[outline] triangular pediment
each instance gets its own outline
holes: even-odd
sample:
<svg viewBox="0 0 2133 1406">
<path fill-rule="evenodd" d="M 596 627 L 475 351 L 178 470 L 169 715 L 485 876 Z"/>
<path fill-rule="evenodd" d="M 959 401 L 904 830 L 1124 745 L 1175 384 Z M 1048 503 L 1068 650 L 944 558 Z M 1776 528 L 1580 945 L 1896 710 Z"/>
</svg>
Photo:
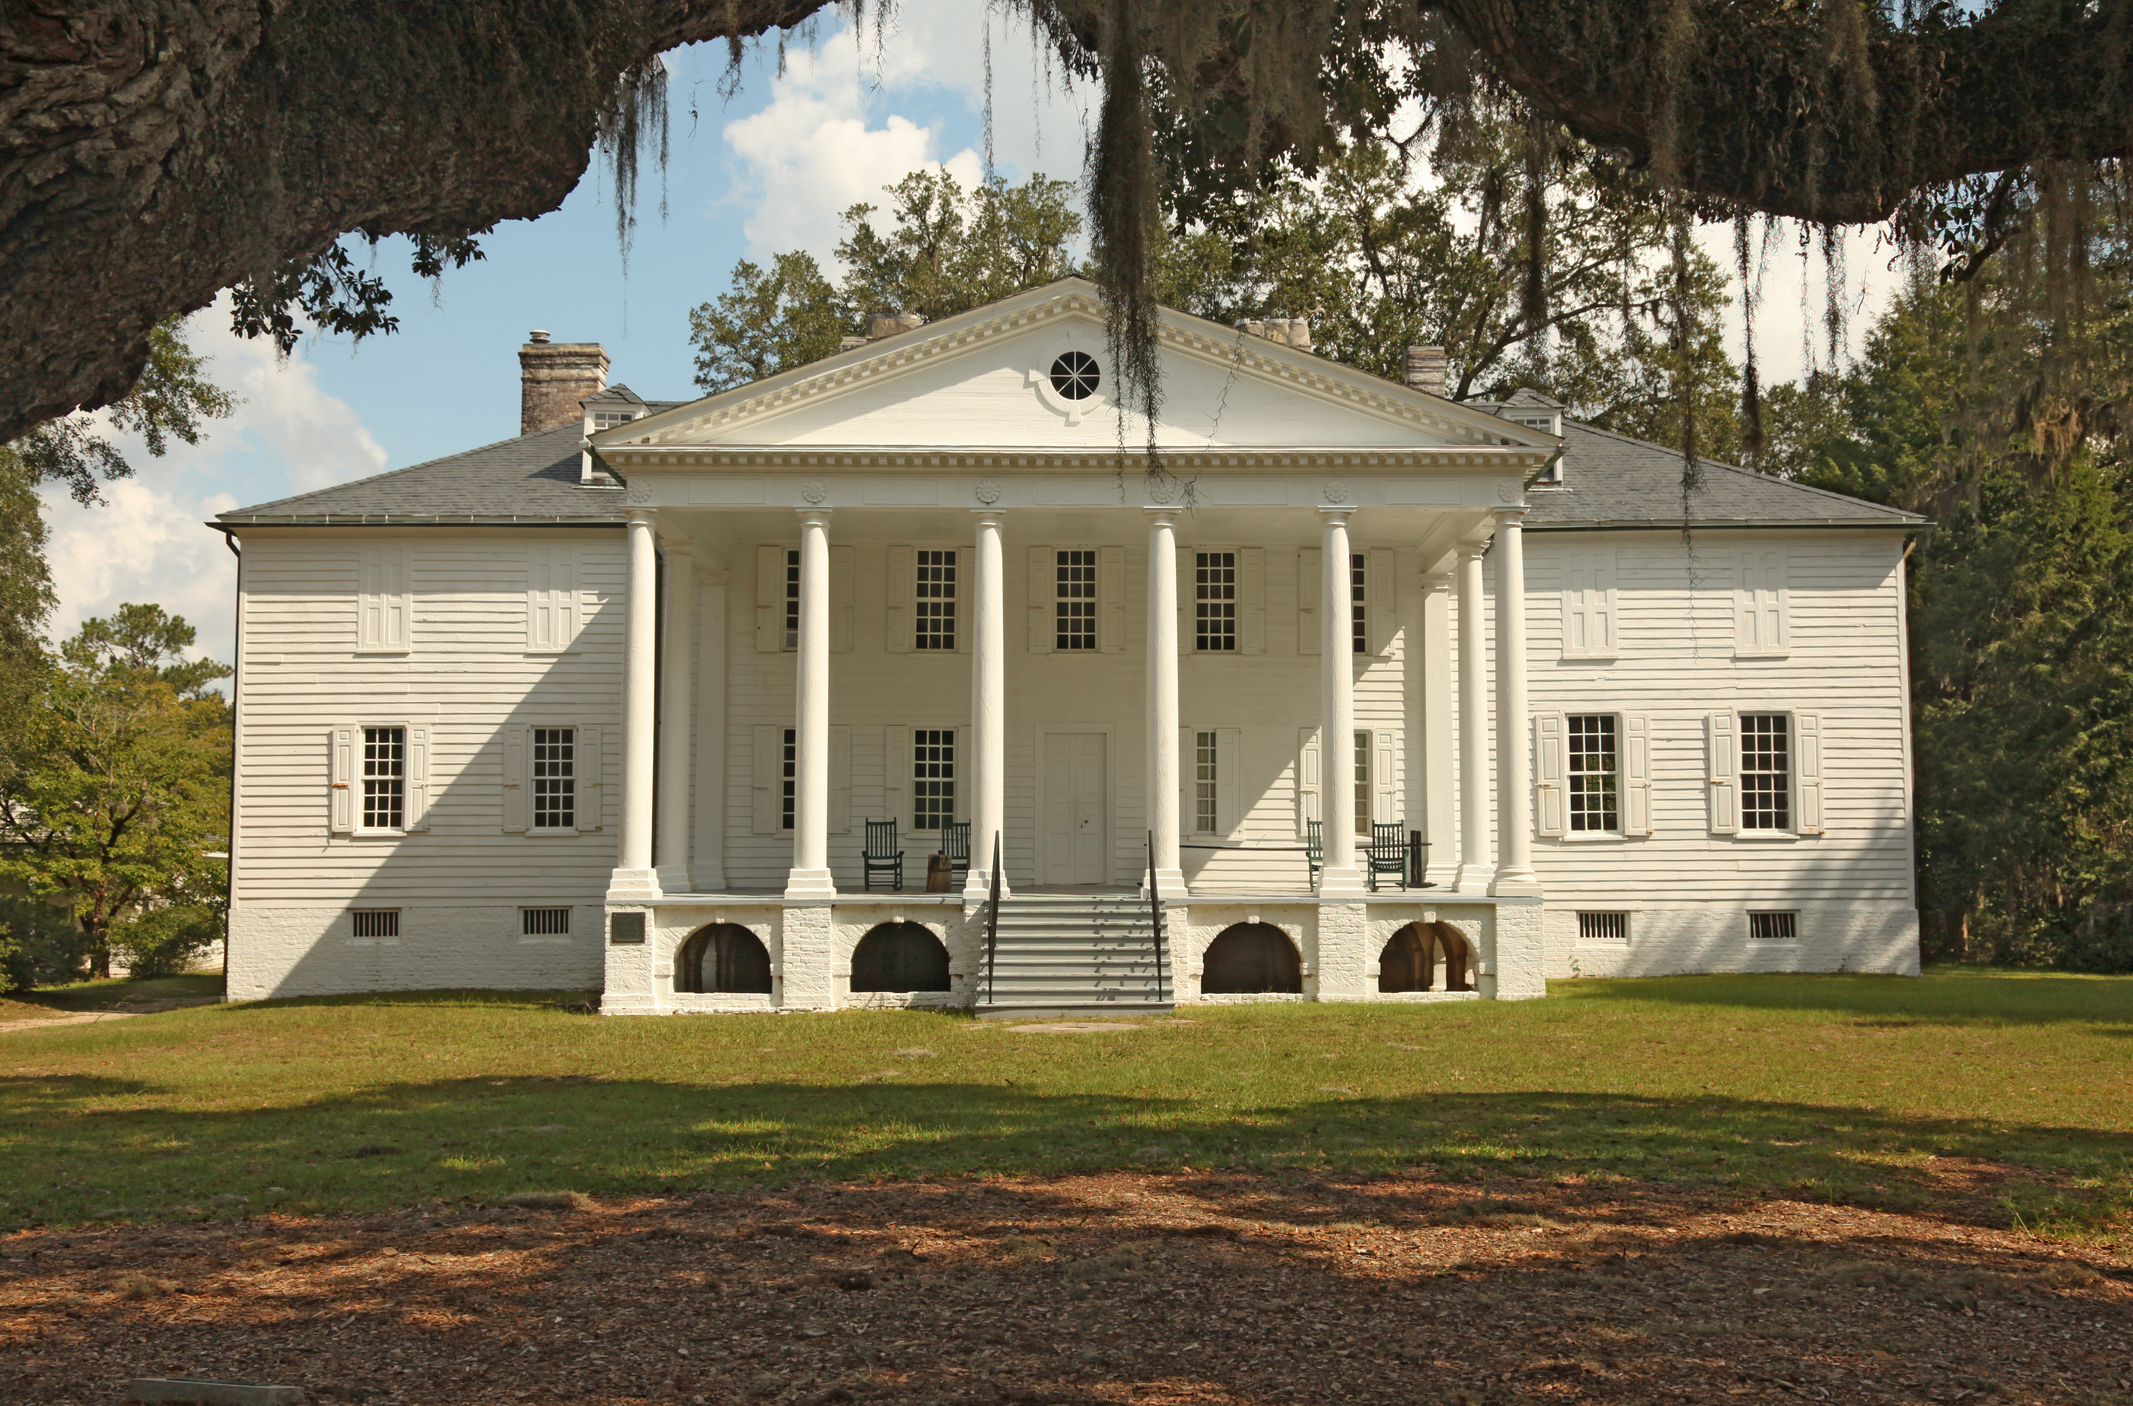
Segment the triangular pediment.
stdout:
<svg viewBox="0 0 2133 1406">
<path fill-rule="evenodd" d="M 869 447 L 890 449 L 961 448 L 1063 452 L 1103 450 L 1121 439 L 1100 293 L 1084 279 L 1063 279 L 991 305 L 601 432 L 592 440 L 600 449 Z M 1328 448 L 1444 449 L 1507 445 L 1553 449 L 1553 436 L 1220 324 L 1164 308 L 1160 326 L 1164 405 L 1158 417 L 1157 443 L 1170 450 Z M 1074 398 L 1075 384 L 1055 384 L 1054 368 L 1077 357 L 1096 370 L 1096 393 Z M 1123 432 L 1127 445 L 1146 444 L 1145 422 L 1129 413 Z"/>
</svg>

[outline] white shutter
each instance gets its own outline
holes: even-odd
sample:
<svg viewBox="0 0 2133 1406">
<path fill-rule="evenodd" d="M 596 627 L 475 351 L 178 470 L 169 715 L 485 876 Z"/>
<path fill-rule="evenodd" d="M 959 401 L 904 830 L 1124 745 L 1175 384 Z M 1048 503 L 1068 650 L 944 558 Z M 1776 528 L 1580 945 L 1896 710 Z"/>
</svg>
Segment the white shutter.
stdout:
<svg viewBox="0 0 2133 1406">
<path fill-rule="evenodd" d="M 528 827 L 526 749 L 526 728 L 511 724 L 503 730 L 502 829 L 508 833 L 524 833 Z"/>
<path fill-rule="evenodd" d="M 538 652 L 561 652 L 570 649 L 576 638 L 579 612 L 576 584 L 576 550 L 566 546 L 536 546 L 529 550 L 527 573 L 527 649 Z"/>
<path fill-rule="evenodd" d="M 1593 652 L 1611 655 L 1617 651 L 1617 610 L 1615 592 L 1615 552 L 1611 549 L 1597 551 L 1591 558 L 1591 572 L 1587 602 L 1590 648 Z"/>
<path fill-rule="evenodd" d="M 358 812 L 355 775 L 357 762 L 359 729 L 353 725 L 340 725 L 331 729 L 329 735 L 329 827 L 332 834 L 351 834 L 355 832 Z"/>
<path fill-rule="evenodd" d="M 1195 548 L 1176 547 L 1177 571 L 1176 586 L 1177 623 L 1179 652 L 1185 655 L 1194 654 L 1196 647 L 1196 608 L 1197 602 Z"/>
<path fill-rule="evenodd" d="M 1242 654 L 1264 654 L 1266 650 L 1265 550 L 1261 548 L 1239 548 L 1237 556 L 1239 632 L 1238 647 Z"/>
<path fill-rule="evenodd" d="M 1709 827 L 1711 834 L 1736 835 L 1739 829 L 1738 794 L 1738 766 L 1739 758 L 1736 717 L 1731 711 L 1710 713 L 1707 718 L 1707 788 L 1709 792 Z"/>
<path fill-rule="evenodd" d="M 897 820 L 900 834 L 907 832 L 912 825 L 913 815 L 910 790 L 914 772 L 913 728 L 893 725 L 884 729 L 884 807 L 887 817 Z"/>
<path fill-rule="evenodd" d="M 851 726 L 833 724 L 830 728 L 828 829 L 830 833 L 847 833 L 851 831 Z"/>
<path fill-rule="evenodd" d="M 410 649 L 411 629 L 411 594 L 409 586 L 408 548 L 397 544 L 366 545 L 360 549 L 359 650 L 381 652 L 400 652 Z"/>
<path fill-rule="evenodd" d="M 1399 734 L 1396 730 L 1377 729 L 1372 731 L 1371 786 L 1371 821 L 1384 823 L 1401 822 L 1404 828 L 1408 818 L 1403 815 L 1398 784 Z"/>
<path fill-rule="evenodd" d="M 1739 553 L 1736 589 L 1736 650 L 1747 653 L 1772 653 L 1786 649 L 1788 642 L 1787 610 L 1786 605 L 1788 565 L 1787 554 L 1781 551 L 1744 550 Z"/>
<path fill-rule="evenodd" d="M 1295 807 L 1296 836 L 1300 841 L 1308 835 L 1306 821 L 1322 819 L 1321 792 L 1322 783 L 1321 748 L 1319 730 L 1315 728 L 1300 728 L 1296 772 Z"/>
<path fill-rule="evenodd" d="M 1396 553 L 1391 548 L 1371 548 L 1366 555 L 1365 592 L 1367 643 L 1372 654 L 1383 655 L 1389 652 L 1397 626 Z"/>
<path fill-rule="evenodd" d="M 604 768 L 602 729 L 597 726 L 579 726 L 575 734 L 575 755 L 577 832 L 598 831 L 604 828 Z"/>
<path fill-rule="evenodd" d="M 1788 555 L 1781 551 L 1763 552 L 1762 580 L 1757 600 L 1760 634 L 1766 649 L 1779 650 L 1789 647 L 1789 633 L 1787 617 L 1788 577 Z"/>
<path fill-rule="evenodd" d="M 1321 653 L 1323 628 L 1321 615 L 1322 575 L 1322 552 L 1318 549 L 1306 549 L 1298 552 L 1298 652 L 1307 656 Z"/>
<path fill-rule="evenodd" d="M 1627 835 L 1652 835 L 1650 800 L 1650 730 L 1648 717 L 1640 714 L 1627 714 L 1622 717 L 1623 750 L 1621 760 L 1622 816 L 1623 833 Z"/>
<path fill-rule="evenodd" d="M 968 726 L 955 728 L 954 819 L 960 823 L 972 820 L 971 804 L 974 788 L 974 775 L 972 743 L 972 729 Z M 974 837 L 972 849 L 975 854 L 977 847 Z"/>
<path fill-rule="evenodd" d="M 1562 648 L 1565 656 L 1576 657 L 1593 653 L 1593 626 L 1589 612 L 1591 568 L 1591 560 L 1585 553 L 1568 555 L 1563 559 L 1561 596 L 1562 614 Z"/>
<path fill-rule="evenodd" d="M 1125 613 L 1126 589 L 1125 548 L 1116 546 L 1099 548 L 1098 600 L 1099 652 L 1122 653 L 1126 648 Z"/>
<path fill-rule="evenodd" d="M 1216 808 L 1218 833 L 1226 837 L 1235 836 L 1239 829 L 1242 819 L 1238 803 L 1238 776 L 1242 761 L 1241 730 L 1232 728 L 1216 729 Z"/>
<path fill-rule="evenodd" d="M 915 642 L 913 605 L 915 596 L 915 578 L 913 574 L 913 548 L 909 546 L 892 546 L 888 549 L 885 606 L 886 631 L 885 646 L 889 652 L 913 652 Z"/>
<path fill-rule="evenodd" d="M 1566 783 L 1567 755 L 1564 714 L 1541 713 L 1534 716 L 1534 765 L 1536 833 L 1542 837 L 1562 837 L 1567 831 L 1567 802 Z"/>
<path fill-rule="evenodd" d="M 784 646 L 787 548 L 764 545 L 757 549 L 756 592 L 756 651 L 761 652 L 781 652 Z"/>
<path fill-rule="evenodd" d="M 1793 718 L 1796 737 L 1796 806 L 1795 831 L 1804 835 L 1824 834 L 1822 733 L 1818 714 L 1796 713 Z"/>
<path fill-rule="evenodd" d="M 758 724 L 753 727 L 753 765 L 751 777 L 752 801 L 752 832 L 761 835 L 774 835 L 781 829 L 783 816 L 782 797 L 783 728 L 773 724 Z"/>
<path fill-rule="evenodd" d="M 425 726 L 407 725 L 405 729 L 406 744 L 403 828 L 407 832 L 426 831 L 428 827 L 430 729 Z"/>
<path fill-rule="evenodd" d="M 1195 729 L 1182 725 L 1179 731 L 1178 773 L 1179 789 L 1179 832 L 1183 835 L 1207 834 L 1198 828 L 1197 793 L 1197 742 Z"/>
<path fill-rule="evenodd" d="M 855 549 L 850 546 L 833 546 L 830 550 L 830 648 L 832 652 L 851 652 L 854 647 L 854 591 Z"/>
<path fill-rule="evenodd" d="M 1056 606 L 1057 600 L 1057 548 L 1044 546 L 1033 546 L 1028 549 L 1027 586 L 1027 650 L 1035 655 L 1054 652 L 1057 630 Z"/>
</svg>

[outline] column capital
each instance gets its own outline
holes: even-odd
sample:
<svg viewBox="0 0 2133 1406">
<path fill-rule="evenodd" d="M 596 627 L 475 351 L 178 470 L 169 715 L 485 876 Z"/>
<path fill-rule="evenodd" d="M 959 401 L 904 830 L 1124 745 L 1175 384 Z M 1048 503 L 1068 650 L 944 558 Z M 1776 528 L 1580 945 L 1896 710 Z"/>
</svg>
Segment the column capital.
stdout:
<svg viewBox="0 0 2133 1406">
<path fill-rule="evenodd" d="M 1005 510 L 996 507 L 988 506 L 969 510 L 976 524 L 980 526 L 998 526 L 1005 515 Z"/>
<path fill-rule="evenodd" d="M 1493 516 L 1499 526 L 1510 525 L 1519 525 L 1529 510 L 1527 505 L 1520 504 L 1498 507 L 1491 510 Z"/>
<path fill-rule="evenodd" d="M 692 540 L 685 537 L 675 537 L 673 538 L 661 538 L 659 544 L 662 551 L 670 557 L 686 557 L 693 556 L 696 547 Z"/>
<path fill-rule="evenodd" d="M 1143 510 L 1148 516 L 1151 525 L 1174 525 L 1177 515 L 1184 510 L 1179 505 L 1163 505 L 1161 506 L 1144 506 Z"/>
<path fill-rule="evenodd" d="M 729 584 L 730 574 L 729 569 L 700 564 L 697 568 L 698 578 L 702 584 L 709 586 L 724 586 Z"/>
<path fill-rule="evenodd" d="M 833 509 L 817 506 L 808 506 L 795 509 L 797 516 L 803 525 L 816 526 L 826 526 L 833 514 Z"/>
<path fill-rule="evenodd" d="M 1333 506 L 1321 505 L 1316 510 L 1325 523 L 1338 523 L 1344 525 L 1357 510 L 1356 505 L 1343 505 Z"/>
<path fill-rule="evenodd" d="M 625 519 L 632 524 L 639 524 L 650 525 L 655 522 L 658 514 L 656 509 L 645 507 L 627 507 L 625 511 Z"/>
<path fill-rule="evenodd" d="M 1486 554 L 1489 546 L 1489 541 L 1485 539 L 1478 541 L 1461 541 L 1455 545 L 1454 551 L 1460 561 L 1478 560 Z"/>
</svg>

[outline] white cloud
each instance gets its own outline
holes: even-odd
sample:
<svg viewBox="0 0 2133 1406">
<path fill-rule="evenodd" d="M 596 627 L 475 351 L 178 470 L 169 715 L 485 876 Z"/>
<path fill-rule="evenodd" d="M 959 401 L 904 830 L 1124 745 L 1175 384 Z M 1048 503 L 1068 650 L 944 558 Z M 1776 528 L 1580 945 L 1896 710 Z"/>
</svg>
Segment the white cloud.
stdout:
<svg viewBox="0 0 2133 1406">
<path fill-rule="evenodd" d="M 268 342 L 246 341 L 230 331 L 226 295 L 188 324 L 187 344 L 209 359 L 208 378 L 243 401 L 227 419 L 208 422 L 199 445 L 172 444 L 169 454 L 157 459 L 134 436 L 113 436 L 135 470 L 135 477 L 104 485 L 105 503 L 85 509 L 54 488 L 42 494 L 51 536 L 47 557 L 60 603 L 51 625 L 54 639 L 65 639 L 86 619 L 106 615 L 125 602 L 154 602 L 187 619 L 198 631 L 200 652 L 228 661 L 234 646 L 233 594 L 235 562 L 221 536 L 204 525 L 214 514 L 247 504 L 270 501 L 383 471 L 387 455 L 349 405 L 324 391 L 301 350 L 281 363 Z"/>
<path fill-rule="evenodd" d="M 1831 369 L 1826 322 L 1829 277 L 1818 233 L 1811 249 L 1802 247 L 1798 225 L 1788 221 L 1773 227 L 1766 243 L 1760 227 L 1751 231 L 1751 260 L 1758 263 L 1755 337 L 1759 379 L 1765 387 L 1799 378 L 1810 366 Z M 1901 289 L 1905 276 L 1900 263 L 1891 268 L 1892 251 L 1881 243 L 1883 232 L 1878 226 L 1844 231 L 1837 263 L 1839 299 L 1844 325 L 1840 361 L 1847 366 L 1859 353 L 1865 336 Z M 1744 352 L 1742 296 L 1731 225 L 1710 225 L 1699 228 L 1698 239 L 1705 253 L 1729 274 L 1731 302 L 1725 313 L 1726 349 L 1737 364 Z"/>
</svg>

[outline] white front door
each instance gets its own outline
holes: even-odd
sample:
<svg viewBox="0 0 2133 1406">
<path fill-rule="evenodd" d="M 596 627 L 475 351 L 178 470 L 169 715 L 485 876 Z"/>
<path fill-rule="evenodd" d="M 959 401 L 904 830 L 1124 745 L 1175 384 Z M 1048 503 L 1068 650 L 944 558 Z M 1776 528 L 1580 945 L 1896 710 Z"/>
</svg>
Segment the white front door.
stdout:
<svg viewBox="0 0 2133 1406">
<path fill-rule="evenodd" d="M 1106 779 L 1106 735 L 1099 733 L 1046 733 L 1043 751 L 1044 837 L 1043 882 L 1057 884 L 1101 884 L 1109 881 Z"/>
</svg>

